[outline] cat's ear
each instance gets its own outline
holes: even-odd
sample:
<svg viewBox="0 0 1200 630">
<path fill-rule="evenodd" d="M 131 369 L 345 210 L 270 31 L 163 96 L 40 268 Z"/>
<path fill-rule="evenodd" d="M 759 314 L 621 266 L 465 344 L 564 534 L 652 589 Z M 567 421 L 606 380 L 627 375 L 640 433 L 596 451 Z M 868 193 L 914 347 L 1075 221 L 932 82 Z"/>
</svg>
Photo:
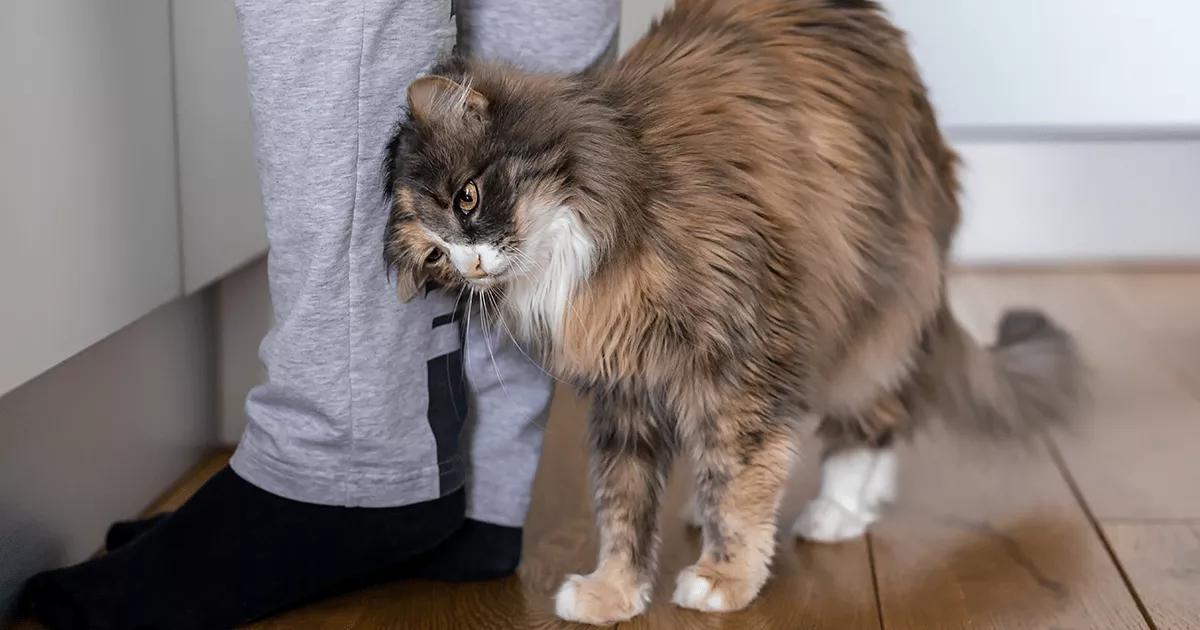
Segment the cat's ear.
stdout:
<svg viewBox="0 0 1200 630">
<path fill-rule="evenodd" d="M 472 88 L 445 77 L 433 75 L 428 75 L 417 79 L 408 88 L 407 97 L 410 112 L 415 119 L 427 123 L 437 120 L 461 119 L 470 116 L 483 119 L 489 102 L 484 95 Z"/>
<path fill-rule="evenodd" d="M 396 286 L 397 294 L 401 301 L 405 303 L 409 302 L 423 290 L 428 281 L 428 275 L 422 266 L 413 266 L 405 265 L 396 271 Z"/>
</svg>

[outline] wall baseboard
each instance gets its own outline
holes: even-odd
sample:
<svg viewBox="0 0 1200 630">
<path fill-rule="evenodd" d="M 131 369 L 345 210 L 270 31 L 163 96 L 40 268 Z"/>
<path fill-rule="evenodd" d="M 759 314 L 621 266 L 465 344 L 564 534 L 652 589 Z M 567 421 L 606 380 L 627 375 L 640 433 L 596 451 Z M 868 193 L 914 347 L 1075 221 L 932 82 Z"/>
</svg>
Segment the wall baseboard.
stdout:
<svg viewBox="0 0 1200 630">
<path fill-rule="evenodd" d="M 273 320 L 265 258 L 261 258 L 227 276 L 215 286 L 217 333 L 217 378 L 219 426 L 218 438 L 221 444 L 230 445 L 237 443 L 245 427 L 245 399 L 251 388 L 265 381 L 266 371 L 258 357 L 258 349 Z"/>
<path fill-rule="evenodd" d="M 84 560 L 101 545 L 105 530 L 113 521 L 137 515 L 149 501 L 208 451 L 214 440 L 212 333 L 207 292 L 170 302 L 0 398 L 0 627 L 5 606 L 13 604 L 18 588 L 34 572 Z"/>
</svg>

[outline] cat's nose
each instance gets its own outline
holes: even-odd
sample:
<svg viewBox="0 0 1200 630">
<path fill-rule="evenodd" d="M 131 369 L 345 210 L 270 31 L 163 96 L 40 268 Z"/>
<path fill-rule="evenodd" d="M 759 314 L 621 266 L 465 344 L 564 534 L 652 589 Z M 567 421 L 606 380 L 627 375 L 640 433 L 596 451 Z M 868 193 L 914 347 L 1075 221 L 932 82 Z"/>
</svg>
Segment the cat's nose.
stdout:
<svg viewBox="0 0 1200 630">
<path fill-rule="evenodd" d="M 449 256 L 452 263 L 463 279 L 470 281 L 476 281 L 494 278 L 502 274 L 505 267 L 503 259 L 494 246 L 483 244 L 460 245 L 452 243 L 449 248 Z"/>
<path fill-rule="evenodd" d="M 458 272 L 466 279 L 479 279 L 489 274 L 484 271 L 480 254 L 471 247 L 458 245 L 451 245 L 450 250 L 450 258 L 452 263 Z"/>
<path fill-rule="evenodd" d="M 479 257 L 477 256 L 472 269 L 462 271 L 462 275 L 469 280 L 475 280 L 484 278 L 489 275 L 482 267 Z"/>
<path fill-rule="evenodd" d="M 473 254 L 467 258 L 463 265 L 458 267 L 463 277 L 469 280 L 476 280 L 484 278 L 488 276 L 488 272 L 484 270 L 480 254 Z"/>
</svg>

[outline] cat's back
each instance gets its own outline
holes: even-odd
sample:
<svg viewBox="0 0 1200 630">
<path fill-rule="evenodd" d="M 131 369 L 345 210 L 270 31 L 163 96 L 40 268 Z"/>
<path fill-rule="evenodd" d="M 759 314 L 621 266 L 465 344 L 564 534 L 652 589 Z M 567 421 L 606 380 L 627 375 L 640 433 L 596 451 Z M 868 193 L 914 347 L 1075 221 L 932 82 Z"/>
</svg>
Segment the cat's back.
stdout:
<svg viewBox="0 0 1200 630">
<path fill-rule="evenodd" d="M 924 99 L 924 90 L 909 57 L 902 32 L 893 27 L 878 4 L 869 0 L 678 0 L 612 70 L 609 84 L 630 103 L 651 133 L 675 130 L 694 137 L 711 131 L 705 127 L 720 122 L 731 134 L 747 137 L 741 125 L 752 125 L 765 132 L 774 123 L 814 127 L 837 120 L 858 126 L 886 124 L 898 119 L 887 112 L 912 107 L 912 93 Z"/>
<path fill-rule="evenodd" d="M 790 202 L 818 199 L 825 213 L 857 213 L 872 205 L 871 214 L 920 216 L 935 226 L 939 243 L 945 249 L 958 221 L 954 154 L 943 140 L 902 32 L 893 26 L 882 8 L 872 0 L 679 0 L 608 73 L 609 87 L 623 99 L 639 124 L 640 139 L 680 185 L 693 184 L 698 176 L 717 179 L 735 194 L 751 192 L 762 198 L 765 187 L 786 187 L 792 195 Z M 897 189 L 911 192 L 909 198 L 895 199 Z"/>
<path fill-rule="evenodd" d="M 915 78 L 901 32 L 893 27 L 881 7 L 872 0 L 677 0 L 618 63 L 614 71 L 616 83 L 626 88 L 644 90 L 661 98 L 673 94 L 721 94 L 734 87 L 766 89 L 782 95 L 790 92 L 789 86 L 807 85 L 817 81 L 837 81 L 836 73 L 858 72 L 857 78 L 877 83 L 881 81 L 906 82 Z M 896 75 L 885 77 L 887 71 L 899 71 Z"/>
<path fill-rule="evenodd" d="M 599 85 L 655 171 L 649 199 L 635 210 L 655 234 L 643 244 L 674 277 L 662 302 L 699 320 L 710 316 L 722 322 L 708 327 L 729 332 L 781 324 L 781 339 L 800 326 L 810 326 L 834 346 L 856 318 L 901 301 L 920 318 L 939 304 L 940 271 L 958 222 L 956 158 L 942 137 L 904 38 L 877 3 L 864 0 L 681 0 L 616 65 L 600 74 Z"/>
</svg>

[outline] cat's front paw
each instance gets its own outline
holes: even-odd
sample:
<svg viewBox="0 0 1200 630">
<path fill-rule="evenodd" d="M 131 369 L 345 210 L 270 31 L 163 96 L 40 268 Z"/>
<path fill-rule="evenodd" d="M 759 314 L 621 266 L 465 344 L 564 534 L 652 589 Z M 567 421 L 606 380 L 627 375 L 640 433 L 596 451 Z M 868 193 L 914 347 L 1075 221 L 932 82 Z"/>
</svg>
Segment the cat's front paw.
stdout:
<svg viewBox="0 0 1200 630">
<path fill-rule="evenodd" d="M 864 509 L 850 509 L 828 498 L 818 497 L 809 503 L 792 528 L 793 534 L 806 540 L 825 543 L 834 543 L 850 540 L 862 536 L 876 519 L 878 515 L 872 511 Z"/>
<path fill-rule="evenodd" d="M 627 620 L 644 612 L 650 596 L 650 585 L 624 584 L 612 578 L 594 573 L 586 576 L 570 574 L 558 591 L 555 598 L 555 609 L 557 616 L 565 620 L 597 625 L 606 625 Z"/>
<path fill-rule="evenodd" d="M 734 577 L 702 562 L 683 569 L 678 576 L 672 601 L 679 606 L 706 612 L 725 612 L 739 610 L 748 605 L 757 595 L 765 579 L 754 579 Z"/>
</svg>

